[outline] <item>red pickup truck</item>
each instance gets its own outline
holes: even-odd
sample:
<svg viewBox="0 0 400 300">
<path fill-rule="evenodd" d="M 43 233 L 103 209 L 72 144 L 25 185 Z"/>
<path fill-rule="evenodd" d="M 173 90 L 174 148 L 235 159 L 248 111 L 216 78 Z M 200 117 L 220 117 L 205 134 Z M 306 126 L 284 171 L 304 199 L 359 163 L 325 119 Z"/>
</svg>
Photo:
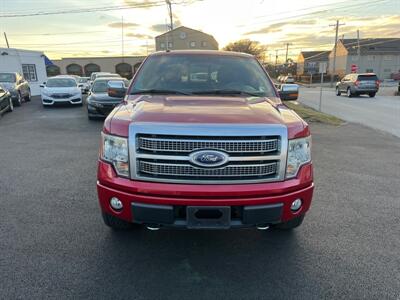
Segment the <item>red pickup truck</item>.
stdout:
<svg viewBox="0 0 400 300">
<path fill-rule="evenodd" d="M 105 224 L 116 230 L 144 226 L 150 229 L 169 227 L 196 229 L 220 229 L 250 227 L 291 229 L 300 225 L 311 204 L 313 189 L 313 171 L 311 159 L 311 137 L 308 124 L 282 103 L 282 99 L 296 99 L 298 91 L 291 85 L 282 85 L 279 92 L 260 63 L 252 55 L 219 51 L 169 51 L 155 53 L 147 57 L 133 79 L 127 91 L 122 82 L 110 82 L 108 95 L 118 97 L 125 94 L 125 99 L 105 120 L 98 163 L 98 176 L 97 187 L 99 200 Z"/>
</svg>

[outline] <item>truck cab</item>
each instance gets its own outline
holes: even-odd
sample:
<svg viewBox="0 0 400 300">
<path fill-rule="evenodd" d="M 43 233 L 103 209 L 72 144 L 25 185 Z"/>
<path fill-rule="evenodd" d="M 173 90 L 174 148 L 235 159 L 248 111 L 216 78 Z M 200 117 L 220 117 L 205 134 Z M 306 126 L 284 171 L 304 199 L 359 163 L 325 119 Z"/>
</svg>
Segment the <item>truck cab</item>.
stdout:
<svg viewBox="0 0 400 300">
<path fill-rule="evenodd" d="M 281 97 L 285 99 L 285 87 L 281 86 L 281 96 L 260 63 L 252 55 L 222 51 L 193 51 L 180 51 L 158 52 L 147 57 L 127 88 L 115 81 L 109 84 L 109 95 L 116 97 L 125 95 L 124 101 L 111 112 L 105 121 L 102 133 L 99 159 L 97 188 L 100 206 L 105 224 L 115 229 L 122 229 L 145 226 L 152 229 L 171 227 L 191 229 L 221 229 L 250 227 L 292 229 L 299 226 L 310 206 L 314 187 L 311 154 L 311 136 L 308 124 L 282 102 Z M 293 90 L 288 89 L 290 99 L 296 98 Z"/>
</svg>

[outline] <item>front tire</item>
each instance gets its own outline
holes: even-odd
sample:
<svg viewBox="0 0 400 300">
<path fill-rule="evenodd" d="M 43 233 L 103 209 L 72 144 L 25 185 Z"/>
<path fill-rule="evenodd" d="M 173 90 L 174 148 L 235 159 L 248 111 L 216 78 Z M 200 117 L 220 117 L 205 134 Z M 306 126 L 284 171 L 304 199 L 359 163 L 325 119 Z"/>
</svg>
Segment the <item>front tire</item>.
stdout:
<svg viewBox="0 0 400 300">
<path fill-rule="evenodd" d="M 304 219 L 304 214 L 289 220 L 289 221 L 273 225 L 272 227 L 276 229 L 283 230 L 291 230 L 300 226 L 302 223 Z"/>
<path fill-rule="evenodd" d="M 14 105 L 19 107 L 20 106 L 22 105 L 22 97 L 20 93 L 18 91 L 18 96 L 16 97 L 18 97 L 15 103 L 14 104 Z"/>
<path fill-rule="evenodd" d="M 341 96 L 341 93 L 338 87 L 336 87 L 336 96 Z"/>
<path fill-rule="evenodd" d="M 347 96 L 348 98 L 352 98 L 353 96 L 353 95 L 350 88 L 348 88 L 347 91 Z"/>
<path fill-rule="evenodd" d="M 13 101 L 12 100 L 10 96 L 9 101 L 9 105 L 8 112 L 12 112 L 14 109 Z"/>
<path fill-rule="evenodd" d="M 103 220 L 105 224 L 106 225 L 114 230 L 118 231 L 134 229 L 135 228 L 140 228 L 142 227 L 138 224 L 130 223 L 118 218 L 103 212 L 102 214 Z"/>
<path fill-rule="evenodd" d="M 26 103 L 27 102 L 30 102 L 31 100 L 31 92 L 29 89 L 28 94 L 25 98 Z"/>
<path fill-rule="evenodd" d="M 369 93 L 369 97 L 373 98 L 373 96 L 374 98 L 376 94 L 374 91 L 373 93 Z"/>
</svg>

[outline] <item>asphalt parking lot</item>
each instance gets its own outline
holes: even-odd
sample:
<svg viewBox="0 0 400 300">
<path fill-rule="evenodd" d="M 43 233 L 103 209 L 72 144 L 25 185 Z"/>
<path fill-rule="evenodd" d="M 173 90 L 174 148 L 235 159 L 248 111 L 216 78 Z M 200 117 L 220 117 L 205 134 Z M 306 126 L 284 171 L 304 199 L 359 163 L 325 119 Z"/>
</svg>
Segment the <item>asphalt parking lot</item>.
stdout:
<svg viewBox="0 0 400 300">
<path fill-rule="evenodd" d="M 109 299 L 367 299 L 400 299 L 400 138 L 358 125 L 348 124 L 340 127 L 312 124 L 316 190 L 312 207 L 302 226 L 293 232 L 245 230 L 217 231 L 145 230 L 115 233 L 102 224 L 96 194 L 96 160 L 102 123 L 88 121 L 84 107 L 43 108 L 37 98 L 0 119 L 0 299 L 62 299 L 66 298 Z"/>
</svg>

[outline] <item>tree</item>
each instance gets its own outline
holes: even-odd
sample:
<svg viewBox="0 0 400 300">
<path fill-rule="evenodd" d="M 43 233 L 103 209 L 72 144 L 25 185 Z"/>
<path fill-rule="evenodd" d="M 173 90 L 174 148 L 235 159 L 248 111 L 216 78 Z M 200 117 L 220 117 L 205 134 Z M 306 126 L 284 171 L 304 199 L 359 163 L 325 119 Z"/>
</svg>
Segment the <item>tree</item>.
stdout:
<svg viewBox="0 0 400 300">
<path fill-rule="evenodd" d="M 241 52 L 251 54 L 261 61 L 264 61 L 265 53 L 267 49 L 267 47 L 263 45 L 262 45 L 257 41 L 252 41 L 248 39 L 243 39 L 230 43 L 223 48 L 223 50 L 228 51 Z"/>
</svg>

